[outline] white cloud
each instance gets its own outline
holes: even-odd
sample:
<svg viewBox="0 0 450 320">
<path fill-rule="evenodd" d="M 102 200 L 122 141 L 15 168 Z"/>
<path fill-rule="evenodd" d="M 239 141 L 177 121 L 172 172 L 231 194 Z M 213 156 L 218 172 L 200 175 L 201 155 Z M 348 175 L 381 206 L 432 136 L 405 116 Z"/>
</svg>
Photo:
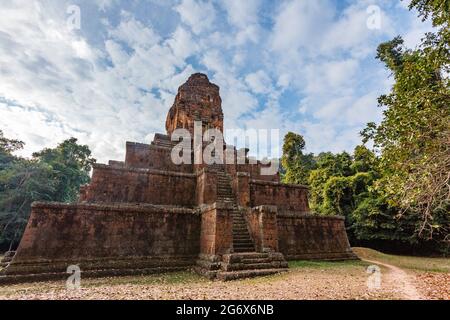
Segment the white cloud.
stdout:
<svg viewBox="0 0 450 320">
<path fill-rule="evenodd" d="M 25 140 L 27 154 L 74 135 L 90 146 L 95 157 L 102 161 L 112 158 L 123 159 L 125 140 L 149 142 L 155 132 L 164 132 L 164 121 L 177 89 L 193 72 L 207 72 L 212 82 L 220 85 L 226 128 L 280 128 L 283 134 L 288 130 L 304 133 L 309 150 L 313 152 L 351 150 L 359 141 L 358 133 L 368 121 L 379 121 L 381 111 L 376 106 L 376 97 L 390 89 L 392 82 L 382 65 L 374 59 L 377 44 L 390 39 L 398 33 L 403 34 L 408 46 L 413 47 L 430 25 L 387 0 L 376 2 L 382 9 L 382 30 L 368 30 L 366 26 L 367 6 L 374 1 L 363 0 L 340 6 L 330 0 L 307 1 L 263 2 L 258 0 L 213 2 L 204 0 L 182 0 L 174 4 L 155 0 L 149 1 L 163 7 L 173 15 L 174 20 L 166 19 L 167 15 L 146 20 L 144 12 L 132 12 L 133 8 L 143 8 L 148 2 L 111 0 L 96 0 L 96 6 L 82 7 L 82 31 L 69 31 L 66 26 L 66 2 L 53 0 L 41 1 L 10 0 L 3 3 L 0 25 L 0 125 L 7 135 Z M 84 19 L 88 17 L 102 30 L 96 30 Z"/>
<path fill-rule="evenodd" d="M 315 47 L 320 44 L 321 38 L 325 33 L 332 22 L 333 17 L 335 13 L 333 4 L 327 0 L 308 1 L 296 0 L 285 3 L 275 18 L 275 23 L 271 40 L 273 49 L 278 52 L 285 52 L 290 53 L 295 52 L 299 49 L 310 50 L 316 50 Z"/>
<path fill-rule="evenodd" d="M 110 36 L 114 39 L 126 43 L 130 48 L 134 48 L 139 47 L 148 48 L 158 43 L 161 39 L 152 29 L 145 26 L 134 18 L 131 13 L 127 12 L 121 12 L 122 19 L 120 23 L 117 27 L 110 31 Z"/>
<path fill-rule="evenodd" d="M 89 143 L 95 157 L 104 162 L 111 158 L 122 159 L 124 152 L 124 144 L 126 140 L 143 141 L 152 132 L 163 130 L 166 113 L 174 95 L 161 93 L 159 98 L 149 91 L 153 88 L 162 88 L 169 85 L 165 79 L 172 79 L 180 67 L 191 73 L 193 68 L 187 67 L 180 49 L 174 50 L 179 43 L 175 32 L 173 39 L 165 42 L 149 27 L 144 26 L 128 14 L 123 14 L 117 28 L 108 27 L 108 34 L 112 37 L 106 39 L 104 45 L 105 51 L 101 52 L 88 44 L 85 39 L 65 28 L 64 17 L 48 16 L 50 10 L 36 2 L 37 10 L 32 6 L 17 5 L 6 8 L 8 16 L 0 21 L 0 63 L 3 72 L 0 78 L 0 97 L 16 103 L 2 103 L 0 107 L 1 125 L 7 135 L 18 137 L 26 142 L 26 154 L 56 143 L 71 136 L 79 137 L 81 143 Z M 106 67 L 102 61 L 105 56 L 114 64 Z M 176 90 L 175 83 L 170 83 L 171 90 Z M 184 46 L 190 45 L 185 41 Z"/>
<path fill-rule="evenodd" d="M 180 4 L 174 8 L 180 15 L 183 22 L 190 26 L 192 30 L 195 34 L 199 34 L 206 31 L 211 29 L 216 16 L 216 12 L 214 7 L 212 3 L 208 1 L 198 0 L 183 0 Z"/>
<path fill-rule="evenodd" d="M 183 60 L 191 56 L 199 50 L 199 46 L 193 39 L 191 33 L 182 27 L 178 27 L 175 31 L 172 36 L 167 42 L 173 51 L 174 55 L 182 60 Z"/>
<path fill-rule="evenodd" d="M 245 81 L 252 91 L 257 94 L 267 93 L 272 91 L 271 79 L 270 78 L 263 70 L 259 70 L 259 71 L 249 74 L 245 77 Z"/>
<path fill-rule="evenodd" d="M 229 0 L 221 3 L 225 8 L 227 12 L 228 16 L 228 21 L 233 25 L 241 28 L 245 28 L 250 25 L 258 23 L 258 11 L 261 4 L 261 0 L 248 0 L 244 1 L 238 0 Z"/>
</svg>

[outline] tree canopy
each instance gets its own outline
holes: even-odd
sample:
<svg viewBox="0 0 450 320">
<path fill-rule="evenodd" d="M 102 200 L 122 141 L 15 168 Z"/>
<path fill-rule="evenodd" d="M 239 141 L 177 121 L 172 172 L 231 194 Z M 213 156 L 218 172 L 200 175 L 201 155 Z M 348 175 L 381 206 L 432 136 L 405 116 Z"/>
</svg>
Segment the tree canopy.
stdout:
<svg viewBox="0 0 450 320">
<path fill-rule="evenodd" d="M 7 248 L 15 247 L 20 240 L 30 214 L 32 201 L 48 201 L 71 202 L 77 199 L 79 186 L 88 182 L 92 164 L 96 161 L 91 156 L 91 152 L 87 146 L 78 144 L 76 138 L 71 138 L 62 142 L 55 148 L 48 148 L 36 153 L 29 159 L 14 156 L 13 152 L 21 149 L 24 144 L 20 141 L 5 138 L 0 130 L 0 247 Z"/>
</svg>

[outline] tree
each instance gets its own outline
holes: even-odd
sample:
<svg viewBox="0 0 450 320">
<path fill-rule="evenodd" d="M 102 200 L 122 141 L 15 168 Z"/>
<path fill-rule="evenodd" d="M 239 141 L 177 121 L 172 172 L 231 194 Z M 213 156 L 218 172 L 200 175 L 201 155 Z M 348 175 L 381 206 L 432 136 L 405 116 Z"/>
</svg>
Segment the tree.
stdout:
<svg viewBox="0 0 450 320">
<path fill-rule="evenodd" d="M 47 148 L 39 152 L 34 153 L 33 156 L 39 163 L 47 165 L 51 167 L 53 174 L 52 179 L 56 181 L 56 187 L 55 194 L 53 198 L 54 201 L 69 202 L 75 201 L 78 195 L 79 187 L 84 184 L 88 183 L 90 179 L 89 174 L 95 161 L 91 156 L 91 151 L 87 145 L 79 145 L 76 138 L 71 138 L 62 142 L 55 149 Z"/>
<path fill-rule="evenodd" d="M 310 171 L 316 167 L 314 156 L 312 153 L 306 154 L 302 154 L 305 147 L 305 143 L 304 139 L 301 135 L 290 132 L 285 135 L 283 149 L 283 155 L 281 161 L 284 170 L 283 181 L 286 183 L 300 184 L 307 185 Z"/>
<path fill-rule="evenodd" d="M 15 158 L 15 157 L 12 152 L 19 150 L 24 147 L 22 146 L 25 144 L 21 141 L 12 139 L 5 138 L 2 130 L 0 130 L 0 170 L 1 170 L 5 169 L 8 164 L 12 162 Z"/>
<path fill-rule="evenodd" d="M 346 206 L 342 202 L 348 200 L 348 195 L 343 186 L 346 185 L 347 181 L 346 177 L 351 176 L 353 172 L 351 167 L 352 163 L 352 158 L 346 151 L 338 154 L 334 154 L 330 152 L 325 153 L 321 153 L 316 157 L 317 165 L 317 169 L 311 171 L 309 176 L 310 196 L 310 205 L 313 211 L 322 214 L 343 214 L 348 211 L 337 205 L 339 204 Z"/>
<path fill-rule="evenodd" d="M 449 20 L 448 1 L 412 1 L 410 8 L 417 8 L 423 18 L 432 17 L 434 26 L 442 26 L 437 33 L 428 33 L 418 48 L 414 50 L 404 48 L 402 37 L 396 37 L 391 41 L 381 44 L 378 48 L 377 58 L 381 60 L 392 73 L 395 82 L 390 93 L 379 98 L 379 105 L 385 108 L 383 120 L 379 126 L 372 123 L 362 132 L 365 141 L 373 139 L 375 148 L 381 152 L 380 165 L 382 177 L 376 183 L 377 190 L 391 207 L 402 208 L 398 218 L 416 222 L 415 232 L 417 237 L 427 240 L 449 238 L 450 186 L 450 88 L 448 75 L 450 71 Z"/>
<path fill-rule="evenodd" d="M 12 152 L 22 147 L 24 143 L 14 140 L 10 140 L 1 136 L 0 155 L 5 155 L 2 170 L 0 167 L 0 246 L 10 248 L 16 246 L 20 240 L 30 214 L 32 201 L 52 201 L 71 202 L 77 199 L 79 187 L 89 181 L 89 174 L 92 164 L 96 161 L 91 156 L 91 152 L 87 146 L 77 144 L 77 140 L 73 138 L 64 141 L 53 149 L 47 148 L 34 154 L 32 159 L 26 159 L 12 156 Z"/>
<path fill-rule="evenodd" d="M 13 163 L 6 169 L 0 172 L 0 188 L 2 189 L 0 193 L 0 246 L 3 247 L 7 246 L 9 250 L 19 242 L 30 214 L 32 202 L 45 200 L 50 201 L 54 199 L 56 182 L 52 177 L 53 173 L 50 167 L 33 160 L 19 159 Z"/>
<path fill-rule="evenodd" d="M 416 8 L 419 12 L 419 16 L 424 20 L 428 19 L 431 15 L 432 22 L 435 27 L 441 26 L 448 27 L 450 20 L 450 0 L 411 0 L 409 7 L 410 10 Z"/>
</svg>

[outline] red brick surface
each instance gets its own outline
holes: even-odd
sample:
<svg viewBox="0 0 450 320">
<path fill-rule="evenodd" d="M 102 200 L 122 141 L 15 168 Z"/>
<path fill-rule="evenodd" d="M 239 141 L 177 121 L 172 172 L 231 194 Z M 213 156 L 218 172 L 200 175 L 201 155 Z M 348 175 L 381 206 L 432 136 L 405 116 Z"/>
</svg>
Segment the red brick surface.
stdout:
<svg viewBox="0 0 450 320">
<path fill-rule="evenodd" d="M 246 212 L 246 222 L 252 239 L 258 251 L 282 252 L 288 259 L 335 259 L 352 257 L 342 218 L 305 215 L 309 210 L 307 188 L 296 185 L 288 185 L 280 183 L 279 175 L 265 176 L 260 175 L 261 164 L 227 164 L 221 176 L 221 192 L 224 192 L 224 176 L 229 177 L 231 190 L 226 190 L 227 197 L 219 198 L 217 169 L 203 165 L 174 165 L 170 159 L 171 147 L 169 136 L 175 128 L 193 129 L 193 120 L 204 120 L 206 128 L 223 128 L 223 117 L 218 87 L 210 83 L 205 75 L 194 74 L 180 89 L 167 118 L 166 126 L 168 135 L 156 134 L 152 145 L 127 142 L 125 161 L 112 161 L 107 165 L 95 165 L 90 185 L 80 188 L 80 203 L 71 205 L 57 204 L 35 204 L 27 227 L 17 253 L 6 273 L 10 274 L 47 273 L 54 270 L 62 272 L 68 263 L 82 263 L 84 268 L 101 270 L 112 269 L 126 273 L 135 269 L 193 265 L 196 256 L 201 256 L 209 269 L 216 268 L 221 255 L 228 254 L 233 247 L 233 221 L 232 212 Z"/>
</svg>

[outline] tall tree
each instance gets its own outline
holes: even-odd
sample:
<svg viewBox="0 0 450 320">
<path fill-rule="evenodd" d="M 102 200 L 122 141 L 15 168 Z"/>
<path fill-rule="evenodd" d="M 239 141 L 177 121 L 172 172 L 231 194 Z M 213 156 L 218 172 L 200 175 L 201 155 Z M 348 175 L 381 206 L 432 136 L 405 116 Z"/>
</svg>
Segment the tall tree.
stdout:
<svg viewBox="0 0 450 320">
<path fill-rule="evenodd" d="M 306 154 L 302 154 L 305 147 L 305 142 L 303 136 L 289 131 L 284 138 L 283 151 L 283 155 L 281 161 L 284 171 L 283 181 L 286 183 L 300 184 L 307 185 L 310 171 L 316 167 L 314 156 L 312 153 Z"/>
<path fill-rule="evenodd" d="M 12 153 L 23 148 L 24 143 L 21 141 L 13 139 L 9 139 L 5 137 L 2 130 L 0 130 L 0 170 L 1 170 L 5 169 L 8 164 L 12 162 L 16 157 Z"/>
<path fill-rule="evenodd" d="M 417 8 L 423 18 L 431 17 L 435 26 L 441 28 L 436 32 L 427 34 L 418 48 L 413 50 L 404 47 L 402 38 L 398 37 L 379 46 L 377 58 L 381 60 L 392 73 L 395 82 L 390 93 L 379 98 L 379 105 L 385 108 L 383 121 L 377 126 L 371 122 L 363 133 L 365 141 L 373 139 L 375 147 L 381 152 L 382 177 L 376 184 L 377 189 L 391 206 L 402 208 L 400 218 L 417 221 L 415 231 L 418 237 L 428 239 L 449 237 L 450 229 L 450 87 L 449 79 L 450 67 L 449 22 L 449 1 L 416 0 L 411 2 L 410 8 Z"/>
<path fill-rule="evenodd" d="M 9 248 L 17 245 L 20 240 L 30 214 L 32 201 L 54 201 L 69 202 L 77 200 L 79 186 L 90 181 L 89 174 L 92 164 L 96 161 L 91 156 L 91 152 L 87 146 L 78 144 L 76 139 L 72 138 L 64 141 L 55 148 L 47 148 L 34 154 L 32 159 L 26 159 L 12 156 L 12 152 L 17 150 L 24 145 L 20 141 L 10 140 L 0 135 L 0 156 L 4 154 L 3 170 L 0 166 L 0 246 Z"/>
<path fill-rule="evenodd" d="M 55 194 L 53 198 L 54 201 L 69 202 L 75 201 L 78 195 L 79 187 L 84 184 L 88 183 L 90 179 L 89 175 L 92 165 L 96 161 L 91 156 L 91 151 L 87 145 L 79 145 L 76 138 L 71 138 L 62 142 L 55 148 L 47 148 L 39 152 L 34 153 L 33 156 L 39 163 L 47 165 L 51 167 L 53 174 L 53 178 L 56 182 L 56 187 Z"/>
</svg>

